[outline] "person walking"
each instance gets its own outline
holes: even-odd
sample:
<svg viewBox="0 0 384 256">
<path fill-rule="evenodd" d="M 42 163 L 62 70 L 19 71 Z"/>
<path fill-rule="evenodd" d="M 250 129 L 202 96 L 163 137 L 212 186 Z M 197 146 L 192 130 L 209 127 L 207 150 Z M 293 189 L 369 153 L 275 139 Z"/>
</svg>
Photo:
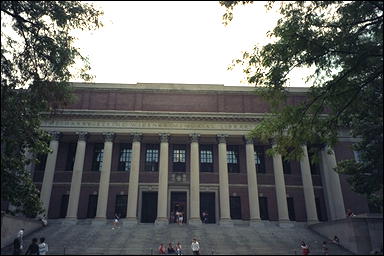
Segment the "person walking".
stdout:
<svg viewBox="0 0 384 256">
<path fill-rule="evenodd" d="M 29 246 L 25 254 L 26 255 L 39 255 L 39 247 L 37 243 L 38 242 L 37 238 L 34 238 L 33 237 L 32 242 Z"/>
<path fill-rule="evenodd" d="M 197 242 L 196 238 L 193 238 L 191 246 L 192 252 L 193 250 L 193 255 L 200 255 L 200 247 L 199 242 Z"/>
<path fill-rule="evenodd" d="M 42 255 L 46 255 L 48 251 L 48 245 L 45 241 L 45 238 L 43 237 L 40 238 L 39 250 L 39 254 Z"/>
<path fill-rule="evenodd" d="M 24 246 L 24 242 L 23 238 L 24 232 L 24 228 L 21 228 L 18 233 L 17 236 L 18 240 L 19 238 L 20 244 L 20 250 L 23 250 Z"/>
</svg>

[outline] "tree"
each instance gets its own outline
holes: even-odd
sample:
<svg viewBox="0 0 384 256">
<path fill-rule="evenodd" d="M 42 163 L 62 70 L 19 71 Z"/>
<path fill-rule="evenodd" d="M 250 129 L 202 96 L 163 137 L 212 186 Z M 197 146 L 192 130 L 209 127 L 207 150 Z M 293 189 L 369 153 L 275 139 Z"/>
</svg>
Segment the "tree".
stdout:
<svg viewBox="0 0 384 256">
<path fill-rule="evenodd" d="M 2 24 L 1 37 L 1 199 L 9 202 L 28 216 L 34 216 L 42 211 L 39 193 L 32 181 L 31 176 L 25 169 L 25 165 L 32 161 L 37 162 L 37 155 L 50 152 L 47 142 L 51 136 L 40 129 L 40 112 L 53 112 L 59 107 L 71 102 L 71 93 L 68 81 L 75 76 L 70 70 L 75 63 L 80 66 L 78 76 L 86 80 L 92 78 L 88 73 L 90 68 L 87 58 L 82 56 L 77 48 L 72 45 L 76 38 L 70 34 L 73 29 L 88 30 L 96 29 L 102 25 L 98 18 L 103 14 L 91 5 L 75 1 L 1 1 L 1 20 Z M 25 155 L 27 149 L 35 156 L 30 161 Z"/>
<path fill-rule="evenodd" d="M 254 47 L 253 52 L 245 52 L 242 58 L 235 60 L 233 65 L 239 64 L 243 66 L 248 82 L 256 85 L 256 92 L 268 99 L 271 104 L 273 115 L 265 119 L 257 125 L 250 135 L 265 140 L 273 138 L 277 144 L 276 148 L 270 150 L 270 154 L 279 153 L 290 159 L 299 159 L 302 153 L 300 145 L 307 143 L 335 146 L 339 130 L 349 130 L 352 136 L 361 140 L 354 145 L 354 150 L 360 152 L 360 161 L 347 160 L 339 162 L 336 171 L 342 174 L 348 174 L 348 179 L 354 191 L 366 195 L 372 205 L 382 209 L 383 205 L 383 7 L 383 1 L 289 1 L 280 3 L 279 11 L 282 16 L 273 30 L 269 34 L 275 41 L 261 47 Z M 294 69 L 311 66 L 315 70 L 306 82 L 313 81 L 307 98 L 299 104 L 288 106 L 284 104 L 287 97 L 287 83 L 289 75 Z M 220 1 L 221 5 L 227 7 L 223 18 L 227 25 L 233 18 L 233 8 L 239 4 L 247 5 L 253 1 Z M 265 6 L 269 9 L 276 3 L 272 1 Z"/>
</svg>

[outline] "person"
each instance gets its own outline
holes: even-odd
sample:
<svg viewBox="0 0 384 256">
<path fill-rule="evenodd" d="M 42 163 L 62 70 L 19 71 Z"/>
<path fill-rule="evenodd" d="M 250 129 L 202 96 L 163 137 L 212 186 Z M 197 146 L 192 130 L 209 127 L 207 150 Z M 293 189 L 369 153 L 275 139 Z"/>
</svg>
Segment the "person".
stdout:
<svg viewBox="0 0 384 256">
<path fill-rule="evenodd" d="M 340 242 L 339 238 L 335 235 L 332 241 L 333 243 L 339 245 L 340 243 Z"/>
<path fill-rule="evenodd" d="M 168 244 L 167 253 L 170 254 L 175 254 L 175 250 L 172 245 L 172 243 L 170 243 Z"/>
<path fill-rule="evenodd" d="M 179 224 L 182 225 L 183 223 L 183 212 L 179 212 Z"/>
<path fill-rule="evenodd" d="M 37 243 L 38 242 L 37 238 L 34 238 L 33 237 L 32 242 L 29 246 L 25 254 L 26 255 L 39 255 L 39 247 Z"/>
<path fill-rule="evenodd" d="M 302 254 L 304 255 L 308 255 L 309 253 L 309 247 L 306 243 L 305 245 L 305 242 L 303 241 L 302 240 L 300 245 L 302 250 Z"/>
<path fill-rule="evenodd" d="M 328 249 L 326 241 L 323 241 L 322 245 L 322 249 L 323 255 L 328 255 Z"/>
<path fill-rule="evenodd" d="M 203 211 L 202 216 L 203 214 L 203 223 L 206 223 L 204 224 L 208 223 L 208 215 L 207 211 Z"/>
<path fill-rule="evenodd" d="M 20 255 L 21 253 L 20 244 L 20 240 L 19 238 L 15 238 L 13 242 L 13 255 Z"/>
<path fill-rule="evenodd" d="M 20 244 L 20 250 L 23 250 L 24 244 L 23 236 L 24 234 L 24 228 L 21 228 L 18 233 L 17 236 L 18 240 L 19 238 Z"/>
<path fill-rule="evenodd" d="M 352 212 L 352 210 L 351 209 L 347 209 L 347 217 L 351 217 L 356 215 Z"/>
<path fill-rule="evenodd" d="M 176 223 L 179 224 L 179 219 L 180 213 L 177 209 L 176 211 Z"/>
<path fill-rule="evenodd" d="M 43 237 L 40 238 L 39 250 L 39 254 L 42 255 L 46 255 L 48 251 L 48 245 L 45 241 L 45 238 Z"/>
<path fill-rule="evenodd" d="M 178 242 L 176 246 L 176 251 L 177 255 L 182 255 L 182 248 L 180 242 Z"/>
<path fill-rule="evenodd" d="M 46 215 L 44 215 L 41 219 L 41 220 L 43 227 L 46 227 L 48 223 L 47 220 Z"/>
<path fill-rule="evenodd" d="M 199 253 L 200 249 L 199 242 L 197 242 L 196 238 L 193 238 L 191 246 L 192 252 L 193 250 L 193 255 L 200 255 L 200 251 Z"/>
<path fill-rule="evenodd" d="M 114 230 L 116 228 L 120 228 L 119 223 L 119 216 L 116 212 L 115 217 L 115 218 L 113 222 L 113 226 L 112 229 Z"/>
<path fill-rule="evenodd" d="M 161 243 L 158 249 L 159 250 L 159 254 L 165 254 L 166 252 L 165 248 L 162 243 Z"/>
</svg>

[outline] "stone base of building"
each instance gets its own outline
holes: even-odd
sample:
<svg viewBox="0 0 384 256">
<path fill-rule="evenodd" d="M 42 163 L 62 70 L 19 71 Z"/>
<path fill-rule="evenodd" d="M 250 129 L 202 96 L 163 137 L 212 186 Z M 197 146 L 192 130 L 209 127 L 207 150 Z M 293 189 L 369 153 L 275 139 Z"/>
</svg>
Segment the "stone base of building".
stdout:
<svg viewBox="0 0 384 256">
<path fill-rule="evenodd" d="M 92 220 L 91 224 L 94 225 L 105 225 L 107 224 L 107 220 L 106 218 L 102 218 L 98 217 L 100 218 L 96 218 Z"/>
<path fill-rule="evenodd" d="M 163 217 L 159 217 L 161 218 L 157 218 L 155 222 L 156 227 L 157 226 L 161 226 L 168 225 L 169 223 L 168 219 Z"/>
<path fill-rule="evenodd" d="M 251 227 L 260 228 L 258 227 L 263 227 L 264 225 L 263 221 L 260 220 L 262 219 L 253 219 L 249 221 L 249 226 Z"/>
<path fill-rule="evenodd" d="M 282 227 L 283 228 L 290 228 L 294 227 L 294 222 L 293 222 L 289 220 L 279 220 L 278 222 L 278 226 Z"/>
<path fill-rule="evenodd" d="M 137 218 L 127 218 L 125 219 L 120 219 L 120 222 L 125 226 L 130 226 L 137 225 L 138 223 L 138 222 Z"/>
<path fill-rule="evenodd" d="M 198 226 L 202 225 L 202 221 L 198 218 L 190 218 L 188 221 L 188 223 L 189 225 Z"/>
<path fill-rule="evenodd" d="M 229 227 L 233 227 L 233 221 L 230 219 L 220 219 L 219 224 L 220 226 Z"/>
</svg>

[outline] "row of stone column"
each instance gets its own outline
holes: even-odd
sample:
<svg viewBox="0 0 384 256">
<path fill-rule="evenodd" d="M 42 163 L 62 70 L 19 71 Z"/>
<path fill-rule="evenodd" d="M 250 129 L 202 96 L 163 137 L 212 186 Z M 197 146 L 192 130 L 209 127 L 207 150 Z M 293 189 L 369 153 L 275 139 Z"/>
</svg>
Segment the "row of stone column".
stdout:
<svg viewBox="0 0 384 256">
<path fill-rule="evenodd" d="M 330 220 L 345 218 L 345 212 L 342 194 L 338 174 L 332 169 L 337 166 L 334 152 L 327 154 L 325 150 L 331 150 L 327 147 L 321 154 L 323 169 L 325 195 L 330 214 Z M 76 219 L 78 208 L 87 136 L 87 132 L 77 132 L 78 139 L 71 184 L 67 214 L 67 219 Z M 228 179 L 226 135 L 218 134 L 219 170 L 219 191 L 220 213 L 220 224 L 224 225 L 231 224 L 229 198 L 229 186 Z M 169 134 L 160 134 L 160 152 L 159 175 L 157 217 L 156 224 L 163 224 L 168 223 L 167 211 L 168 181 L 168 155 L 169 147 L 168 142 Z M 201 223 L 200 219 L 199 146 L 198 142 L 199 134 L 191 134 L 190 155 L 191 162 L 190 177 L 190 224 L 197 224 Z M 114 133 L 104 133 L 105 140 L 104 145 L 103 162 L 101 172 L 97 206 L 96 219 L 106 219 L 113 143 Z M 137 223 L 137 207 L 141 138 L 141 134 L 135 133 L 133 137 L 131 166 L 128 193 L 127 222 Z M 250 215 L 251 225 L 260 221 L 260 217 L 258 197 L 257 174 L 254 155 L 254 141 L 246 138 L 246 154 Z M 313 223 L 318 222 L 314 192 L 307 148 L 304 144 L 302 148 L 304 153 L 300 161 L 301 173 L 305 202 L 307 221 Z M 59 132 L 52 132 L 52 138 L 50 145 L 52 153 L 48 154 L 41 192 L 41 198 L 46 212 L 48 212 L 59 142 Z M 275 154 L 273 160 L 274 172 L 279 221 L 283 223 L 289 221 L 284 175 L 281 155 Z"/>
</svg>

